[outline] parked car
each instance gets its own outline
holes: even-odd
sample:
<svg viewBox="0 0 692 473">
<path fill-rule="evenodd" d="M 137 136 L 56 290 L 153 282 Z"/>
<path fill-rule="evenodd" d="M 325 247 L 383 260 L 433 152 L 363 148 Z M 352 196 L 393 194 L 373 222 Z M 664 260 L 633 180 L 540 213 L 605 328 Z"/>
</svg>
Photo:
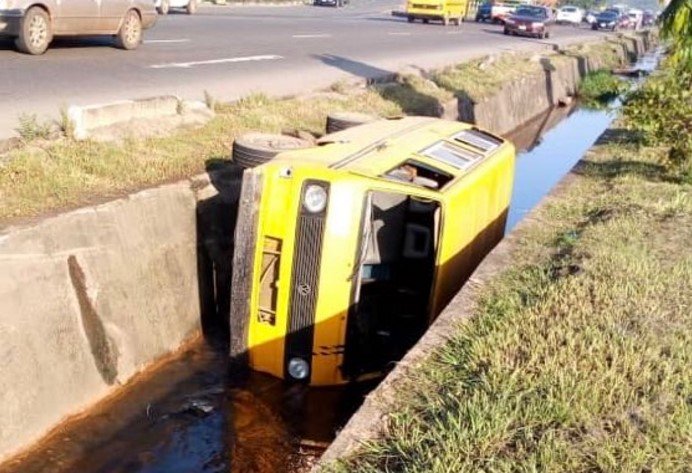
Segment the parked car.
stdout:
<svg viewBox="0 0 692 473">
<path fill-rule="evenodd" d="M 509 35 L 509 34 L 535 37 L 543 39 L 550 37 L 550 26 L 553 22 L 550 9 L 546 7 L 538 6 L 530 6 L 526 5 L 517 9 L 515 13 L 505 20 L 504 34 Z"/>
<path fill-rule="evenodd" d="M 468 0 L 409 0 L 406 7 L 406 13 L 408 21 L 412 22 L 419 18 L 421 20 L 427 24 L 430 20 L 441 21 L 444 26 L 449 24 L 460 25 L 466 13 L 468 4 Z"/>
<path fill-rule="evenodd" d="M 610 30 L 615 31 L 620 28 L 622 24 L 622 20 L 620 15 L 615 11 L 611 10 L 607 10 L 602 12 L 596 17 L 596 21 L 592 25 L 592 30 Z"/>
<path fill-rule="evenodd" d="M 286 152 L 276 148 L 282 137 L 264 136 L 268 146 L 260 146 L 261 136 L 240 137 L 234 144 L 233 160 L 251 165 L 243 175 L 233 261 L 230 358 L 255 370 L 294 382 L 312 385 L 337 385 L 381 375 L 414 344 L 456 293 L 486 254 L 500 241 L 504 233 L 514 174 L 515 150 L 510 142 L 467 123 L 424 117 L 409 117 L 376 121 L 322 137 L 317 145 L 297 150 L 294 143 L 286 143 Z"/>
<path fill-rule="evenodd" d="M 0 35 L 14 38 L 17 49 L 23 53 L 39 55 L 46 51 L 54 37 L 60 36 L 99 35 L 114 35 L 115 45 L 121 49 L 130 50 L 138 47 L 142 40 L 143 30 L 149 28 L 155 24 L 157 16 L 152 0 L 109 0 L 105 1 L 67 0 L 44 0 L 38 5 L 35 0 L 0 0 Z"/>
<path fill-rule="evenodd" d="M 561 23 L 576 25 L 580 25 L 584 18 L 584 11 L 576 6 L 565 6 L 558 9 L 556 17 L 556 23 L 560 24 Z"/>
<path fill-rule="evenodd" d="M 313 4 L 316 6 L 323 6 L 342 7 L 348 4 L 350 0 L 314 0 Z"/>
<path fill-rule="evenodd" d="M 170 9 L 182 9 L 188 14 L 194 14 L 197 10 L 199 0 L 155 0 L 155 5 L 157 10 L 160 14 L 165 15 L 169 13 Z"/>
</svg>

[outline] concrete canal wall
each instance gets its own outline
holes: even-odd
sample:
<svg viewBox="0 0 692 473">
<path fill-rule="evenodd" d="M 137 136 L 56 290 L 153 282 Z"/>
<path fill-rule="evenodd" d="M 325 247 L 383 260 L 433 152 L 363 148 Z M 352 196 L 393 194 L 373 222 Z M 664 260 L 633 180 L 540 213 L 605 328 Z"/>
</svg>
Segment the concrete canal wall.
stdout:
<svg viewBox="0 0 692 473">
<path fill-rule="evenodd" d="M 105 204 L 81 209 L 42 220 L 36 224 L 0 230 L 0 416 L 0 459 L 35 441 L 67 416 L 81 411 L 112 392 L 154 361 L 176 349 L 187 339 L 198 334 L 205 314 L 205 294 L 212 290 L 207 282 L 215 277 L 209 254 L 222 255 L 231 251 L 227 239 L 217 238 L 224 226 L 207 225 L 200 232 L 200 223 L 222 219 L 216 212 L 228 194 L 223 190 L 225 175 L 213 173 L 137 193 Z"/>
<path fill-rule="evenodd" d="M 0 461 L 39 439 L 68 416 L 74 416 L 110 394 L 150 364 L 180 347 L 187 339 L 199 334 L 210 320 L 228 312 L 233 223 L 241 178 L 236 169 L 221 168 L 186 180 L 135 193 L 113 201 L 45 218 L 34 223 L 0 229 Z M 570 63 L 552 81 L 553 93 L 539 94 L 548 81 L 527 79 L 497 91 L 503 98 L 490 97 L 477 104 L 458 103 L 462 119 L 469 119 L 469 112 L 478 123 L 498 132 L 515 127 L 549 108 L 552 99 L 573 90 L 585 70 L 578 68 L 585 60 L 589 68 L 599 68 L 596 59 L 566 59 Z M 643 39 L 613 44 L 622 58 L 647 49 Z M 520 97 L 539 98 L 535 107 Z M 344 444 L 345 433 L 330 452 Z M 507 119 L 503 115 L 526 108 Z"/>
<path fill-rule="evenodd" d="M 471 97 L 465 94 L 460 94 L 458 100 L 459 120 L 471 122 L 499 134 L 506 134 L 521 126 L 526 122 L 556 105 L 565 98 L 575 96 L 581 79 L 591 71 L 602 69 L 610 69 L 629 62 L 650 48 L 652 39 L 648 33 L 642 33 L 635 36 L 624 36 L 610 39 L 603 43 L 593 43 L 584 45 L 579 51 L 556 55 L 535 55 L 531 60 L 540 63 L 542 71 L 532 75 L 527 75 L 518 80 L 506 83 L 496 90 L 483 97 Z"/>
</svg>

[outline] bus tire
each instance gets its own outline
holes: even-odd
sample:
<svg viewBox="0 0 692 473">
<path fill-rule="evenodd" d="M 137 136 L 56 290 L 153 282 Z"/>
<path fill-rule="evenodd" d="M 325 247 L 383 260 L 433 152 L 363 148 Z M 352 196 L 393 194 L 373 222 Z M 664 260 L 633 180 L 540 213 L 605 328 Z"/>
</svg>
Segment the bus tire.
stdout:
<svg viewBox="0 0 692 473">
<path fill-rule="evenodd" d="M 308 148 L 314 145 L 310 142 L 302 139 L 284 135 L 260 133 L 251 132 L 241 135 L 234 140 L 232 148 L 232 160 L 238 165 L 244 168 L 253 168 L 269 161 L 281 152 Z"/>
<path fill-rule="evenodd" d="M 377 117 L 367 114 L 355 112 L 334 112 L 327 115 L 326 130 L 327 134 L 345 130 L 349 128 L 371 122 L 377 120 Z"/>
</svg>

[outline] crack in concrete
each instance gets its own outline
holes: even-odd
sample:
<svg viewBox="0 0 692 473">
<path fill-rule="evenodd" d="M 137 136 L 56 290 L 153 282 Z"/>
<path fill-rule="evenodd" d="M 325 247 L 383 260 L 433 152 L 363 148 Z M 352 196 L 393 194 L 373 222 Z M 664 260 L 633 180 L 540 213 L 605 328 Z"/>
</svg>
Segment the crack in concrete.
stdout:
<svg viewBox="0 0 692 473">
<path fill-rule="evenodd" d="M 88 294 L 85 275 L 75 255 L 70 255 L 67 260 L 70 278 L 79 304 L 82 325 L 86 335 L 96 367 L 104 381 L 110 386 L 115 382 L 118 374 L 117 369 L 118 354 L 110 342 L 102 322 Z"/>
</svg>

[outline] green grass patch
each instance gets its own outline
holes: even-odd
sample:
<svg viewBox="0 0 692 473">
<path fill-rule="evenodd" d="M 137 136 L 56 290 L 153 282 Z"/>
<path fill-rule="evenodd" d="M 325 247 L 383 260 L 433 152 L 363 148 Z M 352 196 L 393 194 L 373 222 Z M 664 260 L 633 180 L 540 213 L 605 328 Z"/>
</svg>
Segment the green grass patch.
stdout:
<svg viewBox="0 0 692 473">
<path fill-rule="evenodd" d="M 600 70 L 588 73 L 579 86 L 578 94 L 584 104 L 592 108 L 602 108 L 607 107 L 610 102 L 629 88 L 627 82 L 617 76 L 606 70 Z"/>
<path fill-rule="evenodd" d="M 332 465 L 331 470 L 361 472 L 402 471 L 411 472 L 516 471 L 685 472 L 692 463 L 692 256 L 688 242 L 692 241 L 692 187 L 659 163 L 661 150 L 637 148 L 632 144 L 604 144 L 588 155 L 573 185 L 541 210 L 540 224 L 529 227 L 514 252 L 514 265 L 486 287 L 475 318 L 460 326 L 450 342 L 434 351 L 426 362 L 397 390 L 399 397 L 381 438 L 365 446 L 350 462 Z"/>
</svg>

